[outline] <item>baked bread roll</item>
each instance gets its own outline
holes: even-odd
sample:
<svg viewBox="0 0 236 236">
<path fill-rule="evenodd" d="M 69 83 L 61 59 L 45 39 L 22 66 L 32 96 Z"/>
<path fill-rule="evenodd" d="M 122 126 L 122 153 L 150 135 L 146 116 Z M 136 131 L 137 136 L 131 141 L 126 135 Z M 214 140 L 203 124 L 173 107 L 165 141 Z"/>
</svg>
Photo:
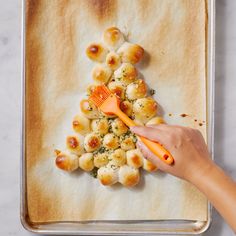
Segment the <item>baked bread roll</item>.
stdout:
<svg viewBox="0 0 236 236">
<path fill-rule="evenodd" d="M 97 66 L 96 64 L 92 70 L 92 77 L 95 82 L 95 83 L 100 84 L 107 84 L 112 74 L 112 72 L 111 68 L 104 64 L 97 64 Z"/>
<path fill-rule="evenodd" d="M 118 182 L 118 174 L 119 168 L 118 168 L 113 165 L 107 165 L 109 166 L 104 166 L 98 169 L 97 176 L 97 177 L 103 185 L 112 185 Z"/>
<path fill-rule="evenodd" d="M 108 51 L 102 43 L 93 43 L 88 46 L 86 50 L 86 54 L 90 60 L 91 59 L 93 61 L 100 62 L 104 62 L 107 54 L 108 52 Z"/>
<path fill-rule="evenodd" d="M 94 155 L 94 165 L 98 168 L 99 168 L 108 164 L 109 160 L 108 158 L 109 156 L 107 152 L 103 152 L 105 153 L 98 153 Z"/>
<path fill-rule="evenodd" d="M 112 131 L 115 135 L 119 136 L 125 133 L 129 130 L 127 126 L 125 124 L 120 118 L 116 118 L 112 123 Z"/>
<path fill-rule="evenodd" d="M 126 91 L 126 95 L 129 100 L 133 100 L 146 97 L 147 93 L 147 86 L 145 82 L 142 80 L 140 79 L 128 85 Z"/>
<path fill-rule="evenodd" d="M 146 123 L 146 125 L 153 125 L 164 124 L 165 122 L 163 118 L 159 116 L 157 116 L 153 118 Z"/>
<path fill-rule="evenodd" d="M 55 163 L 57 167 L 63 170 L 68 171 L 72 171 L 76 170 L 79 166 L 79 157 L 76 155 L 67 151 L 62 152 L 58 150 L 55 151 L 56 155 L 56 158 Z"/>
<path fill-rule="evenodd" d="M 81 99 L 80 106 L 81 112 L 89 119 L 95 119 L 100 117 L 101 115 L 99 111 L 95 105 L 90 101 L 87 99 L 83 99 L 82 101 Z"/>
<path fill-rule="evenodd" d="M 88 172 L 89 171 L 93 170 L 94 166 L 93 159 L 93 154 L 91 153 L 85 153 L 81 155 L 79 159 L 79 165 L 81 169 Z"/>
<path fill-rule="evenodd" d="M 143 164 L 143 159 L 144 159 L 143 155 L 139 149 L 132 149 L 134 150 L 130 150 L 126 152 L 127 164 L 132 167 L 136 168 L 140 168 Z"/>
<path fill-rule="evenodd" d="M 144 123 L 136 118 L 133 120 L 136 125 L 143 126 L 144 124 Z"/>
<path fill-rule="evenodd" d="M 95 133 L 90 133 L 86 135 L 84 141 L 84 147 L 87 152 L 92 152 L 100 148 L 101 144 L 101 140 L 100 136 Z"/>
<path fill-rule="evenodd" d="M 117 48 L 121 46 L 124 41 L 124 37 L 122 33 L 118 28 L 115 27 L 111 27 L 107 29 L 104 32 L 103 36 L 103 40 L 109 50 L 116 50 Z"/>
<path fill-rule="evenodd" d="M 85 134 L 90 132 L 90 120 L 83 115 L 76 115 L 73 120 L 72 125 L 73 128 L 75 132 L 77 132 L 83 135 L 85 135 Z"/>
<path fill-rule="evenodd" d="M 144 158 L 143 161 L 143 169 L 149 172 L 153 172 L 157 170 L 159 168 L 153 164 L 153 163 L 148 160 Z"/>
<path fill-rule="evenodd" d="M 77 155 L 81 155 L 84 151 L 84 146 L 82 138 L 78 137 L 80 136 L 74 135 L 69 135 L 71 136 L 67 136 L 66 141 L 66 146 L 68 150 L 72 153 L 76 154 Z"/>
<path fill-rule="evenodd" d="M 122 101 L 120 104 L 120 108 L 127 116 L 131 116 L 133 111 L 133 107 L 132 103 L 126 100 Z"/>
<path fill-rule="evenodd" d="M 117 136 L 112 133 L 109 133 L 105 135 L 103 141 L 103 146 L 108 149 L 115 149 L 119 147 L 119 140 Z"/>
<path fill-rule="evenodd" d="M 130 166 L 126 165 L 122 165 L 124 166 L 121 166 L 118 173 L 119 175 L 119 182 L 123 185 L 127 187 L 132 187 L 139 183 L 140 177 L 139 170 Z"/>
<path fill-rule="evenodd" d="M 124 99 L 125 95 L 125 88 L 123 84 L 119 81 L 113 81 L 109 83 L 108 86 L 108 87 L 111 92 L 112 93 L 119 97 L 119 98 Z"/>
<path fill-rule="evenodd" d="M 92 120 L 91 125 L 92 131 L 96 132 L 102 135 L 104 135 L 108 133 L 109 127 L 108 119 L 106 118 L 102 118 L 100 119 L 96 119 Z"/>
<path fill-rule="evenodd" d="M 116 149 L 110 156 L 111 160 L 111 164 L 112 163 L 117 166 L 121 166 L 125 164 L 126 164 L 126 152 L 123 150 L 119 148 L 120 149 Z"/>
<path fill-rule="evenodd" d="M 153 99 L 150 97 L 146 97 L 148 98 L 141 98 L 136 100 L 133 105 L 133 112 L 135 116 L 136 119 L 139 120 L 145 124 L 147 122 L 156 115 L 157 111 L 157 102 Z"/>
<path fill-rule="evenodd" d="M 136 44 L 128 43 L 130 42 L 125 42 L 118 50 L 117 52 L 121 57 L 122 62 L 126 62 L 128 63 L 135 64 L 139 62 L 143 56 L 144 54 L 144 49 L 140 46 Z"/>
<path fill-rule="evenodd" d="M 118 81 L 122 82 L 126 86 L 133 82 L 137 79 L 138 73 L 136 69 L 132 64 L 128 63 L 123 63 L 118 69 L 114 71 L 114 77 L 116 81 Z"/>
<path fill-rule="evenodd" d="M 107 66 L 111 69 L 114 70 L 116 70 L 121 64 L 120 56 L 117 53 L 113 52 L 109 52 L 106 57 L 106 61 L 105 61 Z"/>
<path fill-rule="evenodd" d="M 158 168 L 143 157 L 142 153 L 136 148 L 137 137 L 129 131 L 129 129 L 122 120 L 115 115 L 111 114 L 105 114 L 88 99 L 83 99 L 80 103 L 81 115 L 76 115 L 73 120 L 72 125 L 75 132 L 85 136 L 83 141 L 78 135 L 68 136 L 66 140 L 67 152 L 60 155 L 59 152 L 56 162 L 59 168 L 71 171 L 79 167 L 85 171 L 92 171 L 95 167 L 97 177 L 103 185 L 111 185 L 119 182 L 125 186 L 130 187 L 135 185 L 139 182 L 140 176 L 138 168 L 143 167 L 143 169 L 152 172 Z M 97 63 L 92 70 L 92 77 L 95 83 L 87 87 L 87 95 L 90 96 L 98 85 L 105 84 L 112 93 L 119 97 L 120 103 L 120 109 L 138 125 L 162 123 L 162 118 L 157 116 L 157 104 L 151 97 L 147 97 L 148 88 L 145 82 L 138 78 L 138 72 L 134 65 L 139 62 L 145 52 L 142 47 L 136 44 L 124 42 L 124 36 L 117 27 L 110 27 L 103 33 L 103 43 L 93 43 L 86 49 L 86 53 L 89 58 Z"/>
<path fill-rule="evenodd" d="M 126 151 L 133 149 L 135 149 L 135 144 L 133 136 L 127 136 L 129 137 L 121 138 L 120 145 L 121 149 L 125 150 Z"/>
</svg>

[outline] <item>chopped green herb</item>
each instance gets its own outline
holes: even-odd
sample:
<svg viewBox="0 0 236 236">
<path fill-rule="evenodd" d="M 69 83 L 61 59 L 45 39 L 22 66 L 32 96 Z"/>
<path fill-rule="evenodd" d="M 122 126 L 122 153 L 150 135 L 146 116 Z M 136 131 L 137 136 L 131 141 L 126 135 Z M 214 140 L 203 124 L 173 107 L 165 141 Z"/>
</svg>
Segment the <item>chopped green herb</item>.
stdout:
<svg viewBox="0 0 236 236">
<path fill-rule="evenodd" d="M 153 89 L 150 89 L 150 94 L 151 96 L 155 94 L 157 92 Z"/>
<path fill-rule="evenodd" d="M 118 169 L 117 168 L 117 166 L 113 164 L 111 164 L 111 168 L 114 170 Z"/>
<path fill-rule="evenodd" d="M 92 177 L 97 178 L 97 174 L 98 168 L 96 167 L 90 172 L 91 176 L 94 176 Z"/>
<path fill-rule="evenodd" d="M 98 153 L 104 153 L 106 150 L 106 148 L 102 146 L 102 147 L 99 148 Z"/>
</svg>

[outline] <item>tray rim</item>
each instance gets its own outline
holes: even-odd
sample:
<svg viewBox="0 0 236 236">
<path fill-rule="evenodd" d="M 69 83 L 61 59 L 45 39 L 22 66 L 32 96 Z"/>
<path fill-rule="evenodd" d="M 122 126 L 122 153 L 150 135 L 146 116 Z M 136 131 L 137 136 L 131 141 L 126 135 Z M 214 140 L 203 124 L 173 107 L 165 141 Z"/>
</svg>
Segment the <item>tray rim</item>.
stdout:
<svg viewBox="0 0 236 236">
<path fill-rule="evenodd" d="M 187 233 L 192 235 L 201 234 L 207 230 L 210 227 L 212 219 L 212 207 L 208 201 L 208 217 L 207 221 L 186 221 L 195 224 L 199 224 L 198 229 L 191 231 L 142 231 L 112 230 L 103 231 L 91 230 L 66 230 L 44 229 L 39 227 L 43 225 L 42 223 L 32 223 L 27 215 L 26 176 L 26 170 L 25 165 L 26 161 L 25 154 L 25 82 L 25 33 L 26 27 L 25 12 L 26 0 L 21 0 L 21 15 L 22 13 L 21 22 L 21 69 L 22 67 L 21 76 L 21 128 L 20 133 L 21 143 L 21 152 L 20 156 L 21 160 L 20 167 L 20 220 L 22 225 L 27 231 L 38 234 L 57 234 L 62 235 L 66 233 L 73 235 L 141 235 L 145 234 L 158 235 L 182 235 Z M 208 79 L 207 90 L 206 92 L 207 96 L 207 122 L 208 120 L 207 137 L 208 147 L 213 159 L 214 159 L 214 120 L 215 82 L 215 0 L 205 0 L 207 7 L 208 21 L 207 25 L 208 29 L 207 51 L 206 56 L 207 70 L 206 74 Z M 160 224 L 160 222 L 170 222 L 174 220 L 153 220 L 156 224 Z M 137 223 L 145 223 L 149 221 L 133 221 L 133 226 Z M 73 222 L 67 222 L 65 223 L 61 222 L 55 224 L 73 224 Z M 82 223 L 76 223 L 79 225 L 83 225 L 89 221 Z M 54 225 L 54 223 L 48 223 L 45 225 Z M 116 221 L 110 221 L 110 224 L 114 223 Z M 92 227 L 89 223 L 87 228 Z M 123 225 L 122 220 L 119 225 Z M 102 220 L 98 223 L 104 223 Z M 92 225 L 94 227 L 94 220 Z"/>
</svg>

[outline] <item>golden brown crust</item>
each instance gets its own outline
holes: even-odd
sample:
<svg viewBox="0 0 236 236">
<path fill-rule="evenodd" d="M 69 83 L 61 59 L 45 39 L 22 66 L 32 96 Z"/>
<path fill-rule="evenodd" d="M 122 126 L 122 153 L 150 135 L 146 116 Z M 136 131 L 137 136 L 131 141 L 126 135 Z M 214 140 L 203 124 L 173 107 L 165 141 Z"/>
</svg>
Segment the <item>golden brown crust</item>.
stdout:
<svg viewBox="0 0 236 236">
<path fill-rule="evenodd" d="M 128 85 L 134 81 L 137 78 L 138 74 L 137 70 L 136 69 L 132 64 L 128 63 L 123 63 L 114 73 L 114 77 L 116 81 L 122 82 L 124 85 Z"/>
<path fill-rule="evenodd" d="M 118 54 L 114 52 L 109 52 L 111 53 L 107 54 L 106 61 L 107 66 L 111 68 L 113 70 L 115 70 L 120 66 L 121 62 L 120 58 Z"/>
<path fill-rule="evenodd" d="M 132 103 L 126 100 L 127 101 L 122 101 L 120 105 L 121 110 L 127 115 L 130 116 L 132 115 L 132 111 L 133 111 L 132 107 L 133 107 Z"/>
<path fill-rule="evenodd" d="M 98 171 L 97 176 L 100 181 L 102 184 L 107 186 L 108 185 L 112 185 L 118 182 L 118 168 L 116 168 L 109 166 L 105 166 L 101 167 Z"/>
<path fill-rule="evenodd" d="M 126 42 L 119 48 L 118 53 L 121 57 L 122 62 L 134 64 L 138 63 L 140 61 L 144 54 L 144 50 L 140 45 L 128 43 L 129 42 Z"/>
<path fill-rule="evenodd" d="M 56 158 L 55 163 L 57 167 L 63 170 L 68 171 L 72 171 L 76 170 L 79 166 L 79 157 L 77 155 L 67 152 L 58 152 Z"/>
<path fill-rule="evenodd" d="M 114 50 L 118 48 L 124 41 L 124 37 L 121 31 L 116 27 L 111 27 L 107 29 L 106 29 L 104 33 L 103 38 L 104 41 L 109 48 Z"/>
<path fill-rule="evenodd" d="M 123 185 L 127 187 L 132 187 L 138 184 L 140 177 L 139 170 L 135 168 L 131 167 L 127 165 L 124 165 L 120 167 L 119 172 L 119 182 Z"/>
<path fill-rule="evenodd" d="M 116 24 L 128 37 L 129 41 L 137 43 L 145 49 L 144 61 L 140 65 L 141 72 L 149 86 L 158 91 L 155 97 L 164 109 L 166 122 L 198 128 L 206 135 L 206 125 L 200 127 L 192 119 L 206 120 L 205 99 L 205 52 L 206 48 L 205 37 L 205 1 L 201 0 L 197 1 L 176 0 L 174 4 L 170 1 L 157 0 L 143 1 L 122 1 L 96 0 L 80 1 L 45 0 L 35 1 L 27 0 L 26 25 L 26 142 L 27 186 L 27 205 L 29 217 L 32 222 L 73 221 L 82 220 L 111 220 L 170 219 L 207 220 L 207 201 L 196 189 L 188 184 L 167 176 L 145 175 L 145 188 L 138 188 L 133 191 L 127 191 L 123 188 L 115 190 L 116 194 L 111 190 L 98 186 L 97 181 L 85 175 L 67 175 L 54 167 L 54 157 L 52 150 L 65 144 L 65 138 L 71 131 L 71 120 L 76 113 L 79 106 L 78 102 L 87 85 L 88 76 L 91 72 L 92 65 L 86 56 L 85 49 L 88 44 L 99 38 L 104 29 Z M 178 191 L 178 199 L 171 195 L 166 200 L 166 192 L 175 192 Z M 181 118 L 179 114 L 186 113 L 194 118 Z M 122 207 L 114 207 L 110 199 L 119 203 Z M 145 207 L 140 216 L 140 207 L 144 203 Z M 175 114 L 171 117 L 167 117 L 169 113 Z"/>
<path fill-rule="evenodd" d="M 108 51 L 102 44 L 94 43 L 90 45 L 89 45 L 86 50 L 86 53 L 89 58 L 90 59 L 94 61 L 100 62 L 104 62 L 107 54 L 108 52 Z"/>
<path fill-rule="evenodd" d="M 127 160 L 127 164 L 132 167 L 136 168 L 140 168 L 143 164 L 143 156 L 140 150 L 138 149 L 132 149 L 134 150 L 130 150 L 126 152 Z"/>
<path fill-rule="evenodd" d="M 95 82 L 99 84 L 106 84 L 109 80 L 112 74 L 112 70 L 106 65 L 103 64 L 99 64 L 95 66 L 92 71 L 92 77 Z"/>
<path fill-rule="evenodd" d="M 143 161 L 143 169 L 149 172 L 153 172 L 157 170 L 159 168 L 156 166 L 151 162 L 144 158 Z"/>
</svg>

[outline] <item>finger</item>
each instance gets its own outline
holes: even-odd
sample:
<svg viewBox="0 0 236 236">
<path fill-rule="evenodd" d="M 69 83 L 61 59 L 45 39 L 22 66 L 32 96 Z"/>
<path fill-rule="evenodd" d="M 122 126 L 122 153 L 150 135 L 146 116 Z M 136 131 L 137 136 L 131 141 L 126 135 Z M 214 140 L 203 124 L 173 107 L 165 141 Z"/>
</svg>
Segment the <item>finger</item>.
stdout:
<svg viewBox="0 0 236 236">
<path fill-rule="evenodd" d="M 166 124 L 153 124 L 151 125 L 146 125 L 146 127 L 152 128 L 165 131 L 166 132 L 171 132 L 178 126 Z"/>
<path fill-rule="evenodd" d="M 160 169 L 163 170 L 164 167 L 162 166 L 166 165 L 155 155 L 140 141 L 136 143 L 138 144 L 137 145 L 140 150 L 143 154 L 145 158 L 151 162 Z"/>
<path fill-rule="evenodd" d="M 163 136 L 165 134 L 162 131 L 158 132 L 154 129 L 150 127 L 140 126 L 134 126 L 130 128 L 131 130 L 131 131 L 140 136 L 142 136 L 154 141 L 160 141 L 158 140 L 157 140 L 159 136 Z"/>
<path fill-rule="evenodd" d="M 146 127 L 158 128 L 163 129 L 164 128 L 165 129 L 171 126 L 172 125 L 162 124 L 164 123 L 160 124 L 152 124 L 148 125 L 147 123 Z"/>
<path fill-rule="evenodd" d="M 131 131 L 135 133 L 140 136 L 146 137 L 146 138 L 155 142 L 157 142 L 161 144 L 168 149 L 170 149 L 172 146 L 172 144 L 170 135 L 166 132 L 162 130 L 158 129 L 154 129 L 150 127 L 140 126 L 133 126 L 132 128 L 131 126 Z"/>
</svg>

